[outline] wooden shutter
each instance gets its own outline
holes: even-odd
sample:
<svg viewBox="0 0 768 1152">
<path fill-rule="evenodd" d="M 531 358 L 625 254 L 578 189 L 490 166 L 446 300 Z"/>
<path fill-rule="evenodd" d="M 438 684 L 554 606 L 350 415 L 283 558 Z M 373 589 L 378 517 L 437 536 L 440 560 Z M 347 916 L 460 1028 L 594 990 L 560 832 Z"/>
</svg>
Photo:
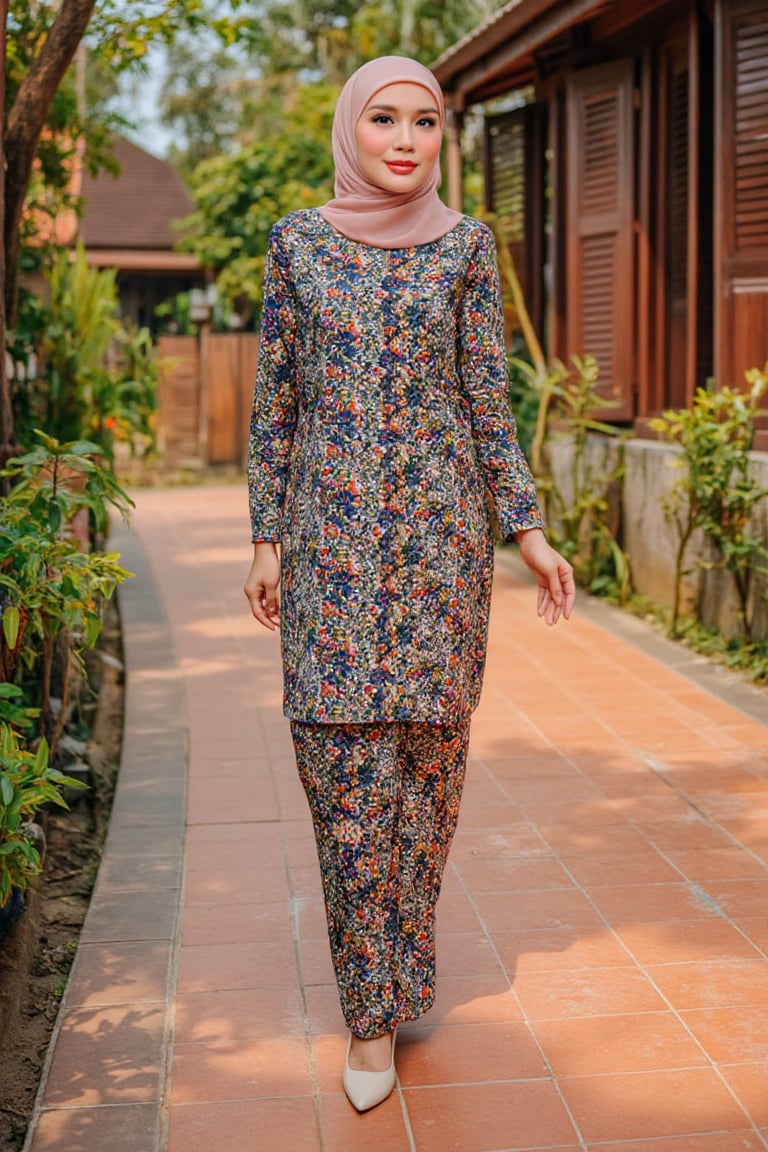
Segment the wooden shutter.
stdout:
<svg viewBox="0 0 768 1152">
<path fill-rule="evenodd" d="M 527 136 L 526 119 L 528 108 L 522 107 L 511 112 L 487 118 L 485 123 L 486 171 L 486 205 L 499 219 L 511 253 L 524 295 L 528 298 L 529 281 L 528 256 L 526 241 L 528 227 L 526 181 Z M 510 317 L 510 326 L 517 326 L 516 317 Z"/>
<path fill-rule="evenodd" d="M 735 252 L 768 248 L 768 6 L 761 0 L 758 4 L 741 5 L 733 22 L 733 46 L 735 63 L 734 124 L 734 232 Z"/>
<path fill-rule="evenodd" d="M 546 118 L 542 105 L 530 103 L 509 112 L 487 117 L 485 121 L 485 173 L 486 207 L 500 218 L 521 284 L 532 323 L 541 339 L 545 304 L 543 265 L 544 218 L 546 209 L 544 185 L 544 165 Z M 510 314 L 511 327 L 520 327 L 517 317 Z"/>
<path fill-rule="evenodd" d="M 592 354 L 599 364 L 601 393 L 613 402 L 601 415 L 612 421 L 629 420 L 633 415 L 634 333 L 634 146 L 633 63 L 628 60 L 572 74 L 567 91 L 567 324 L 568 354 Z"/>
<path fill-rule="evenodd" d="M 664 189 L 665 196 L 667 245 L 665 254 L 666 290 L 665 342 L 666 346 L 665 382 L 664 403 L 673 407 L 685 407 L 687 403 L 687 363 L 689 218 L 689 73 L 687 68 L 671 69 L 669 84 L 667 177 Z"/>
<path fill-rule="evenodd" d="M 512 112 L 487 118 L 485 126 L 486 136 L 487 178 L 486 185 L 488 210 L 508 219 L 508 234 L 513 242 L 522 242 L 525 234 L 526 140 L 525 109 L 521 108 Z"/>
<path fill-rule="evenodd" d="M 716 58 L 721 79 L 718 112 L 721 147 L 716 166 L 718 203 L 715 217 L 722 259 L 718 274 L 718 341 L 717 374 L 720 383 L 742 385 L 745 369 L 765 364 L 768 357 L 768 8 L 764 0 L 720 0 L 717 7 Z"/>
</svg>

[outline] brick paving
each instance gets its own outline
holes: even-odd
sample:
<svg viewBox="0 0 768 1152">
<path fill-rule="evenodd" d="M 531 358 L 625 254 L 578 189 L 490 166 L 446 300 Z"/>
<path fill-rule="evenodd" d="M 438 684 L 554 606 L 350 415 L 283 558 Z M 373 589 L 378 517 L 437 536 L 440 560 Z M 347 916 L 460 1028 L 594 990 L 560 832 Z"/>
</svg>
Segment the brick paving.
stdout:
<svg viewBox="0 0 768 1152">
<path fill-rule="evenodd" d="M 384 1105 L 361 1117 L 346 1103 L 339 1081 L 346 1039 L 332 978 L 310 822 L 281 709 L 278 642 L 251 621 L 241 589 L 249 558 L 245 492 L 234 486 L 139 492 L 134 535 L 117 534 L 127 565 L 138 573 L 121 595 L 128 671 L 126 746 L 109 841 L 28 1138 L 28 1152 L 575 1152 L 766 1152 L 768 1130 L 768 694 L 738 685 L 625 616 L 585 604 L 570 622 L 550 631 L 535 617 L 535 594 L 513 563 L 501 559 L 497 571 L 486 687 L 473 724 L 469 772 L 462 813 L 439 907 L 439 992 L 434 1012 L 398 1033 L 398 1089 Z"/>
</svg>

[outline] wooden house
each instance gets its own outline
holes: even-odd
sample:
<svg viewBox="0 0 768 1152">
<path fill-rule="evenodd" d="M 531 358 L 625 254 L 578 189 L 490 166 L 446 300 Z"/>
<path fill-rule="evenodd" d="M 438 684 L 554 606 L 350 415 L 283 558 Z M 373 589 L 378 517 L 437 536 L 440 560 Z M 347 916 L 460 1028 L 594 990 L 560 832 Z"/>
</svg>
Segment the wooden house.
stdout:
<svg viewBox="0 0 768 1152">
<path fill-rule="evenodd" d="M 648 417 L 667 406 L 686 407 L 697 385 L 743 384 L 744 371 L 768 361 L 768 0 L 513 0 L 442 56 L 434 68 L 449 105 L 449 199 L 460 207 L 462 123 L 466 110 L 481 104 L 485 110 L 485 194 L 488 209 L 512 219 L 512 239 L 532 315 L 553 357 L 592 352 L 599 362 L 603 391 L 614 403 L 604 416 L 644 434 Z M 756 447 L 768 449 L 768 420 Z"/>
<path fill-rule="evenodd" d="M 206 276 L 195 255 L 177 251 L 179 235 L 175 225 L 192 212 L 193 204 L 189 192 L 171 165 L 122 137 L 114 140 L 114 155 L 120 170 L 115 177 L 104 171 L 94 177 L 84 170 L 79 191 L 84 201 L 79 231 L 90 266 L 116 268 L 121 311 L 139 326 L 145 326 L 154 332 L 159 327 L 155 311 L 158 305 L 196 287 L 205 287 Z"/>
</svg>

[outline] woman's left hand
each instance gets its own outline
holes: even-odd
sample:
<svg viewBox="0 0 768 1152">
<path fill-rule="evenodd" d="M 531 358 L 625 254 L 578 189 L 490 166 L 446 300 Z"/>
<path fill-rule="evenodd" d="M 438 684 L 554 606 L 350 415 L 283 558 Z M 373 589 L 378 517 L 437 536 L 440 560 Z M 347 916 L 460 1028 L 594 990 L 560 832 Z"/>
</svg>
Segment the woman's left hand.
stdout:
<svg viewBox="0 0 768 1152">
<path fill-rule="evenodd" d="M 538 587 L 537 613 L 550 626 L 554 625 L 561 617 L 566 620 L 570 617 L 575 601 L 576 589 L 572 565 L 550 545 L 541 529 L 534 528 L 518 532 L 515 538 L 523 561 L 535 575 Z"/>
</svg>

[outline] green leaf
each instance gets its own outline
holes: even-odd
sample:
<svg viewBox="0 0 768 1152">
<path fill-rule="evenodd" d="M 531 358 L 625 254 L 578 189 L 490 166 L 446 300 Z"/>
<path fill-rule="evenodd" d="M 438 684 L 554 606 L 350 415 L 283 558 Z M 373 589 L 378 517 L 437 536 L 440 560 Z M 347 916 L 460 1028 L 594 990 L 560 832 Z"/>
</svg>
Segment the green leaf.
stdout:
<svg viewBox="0 0 768 1152">
<path fill-rule="evenodd" d="M 0 856 L 8 856 L 17 854 L 19 850 L 19 844 L 23 842 L 15 838 L 14 840 L 6 840 L 0 843 Z"/>
<path fill-rule="evenodd" d="M 12 802 L 15 794 L 15 790 L 12 782 L 5 773 L 0 776 L 0 796 L 4 805 L 9 806 Z"/>
<path fill-rule="evenodd" d="M 15 650 L 18 641 L 20 622 L 20 611 L 17 605 L 11 604 L 6 607 L 3 613 L 2 621 L 4 634 L 7 645 L 11 651 Z"/>
<path fill-rule="evenodd" d="M 64 775 L 57 783 L 61 786 L 67 786 L 73 790 L 82 791 L 89 790 L 91 785 L 81 780 Z"/>
<path fill-rule="evenodd" d="M 34 764 L 34 770 L 39 775 L 43 775 L 48 767 L 49 753 L 49 746 L 47 740 L 43 737 L 39 744 L 35 755 Z"/>
<path fill-rule="evenodd" d="M 41 867 L 41 861 L 39 853 L 35 845 L 25 838 L 24 840 L 19 841 L 19 851 L 33 871 L 39 872 Z"/>
<path fill-rule="evenodd" d="M 88 613 L 85 618 L 86 636 L 86 647 L 91 649 L 95 645 L 102 631 L 102 621 L 100 617 L 94 614 Z"/>
</svg>

